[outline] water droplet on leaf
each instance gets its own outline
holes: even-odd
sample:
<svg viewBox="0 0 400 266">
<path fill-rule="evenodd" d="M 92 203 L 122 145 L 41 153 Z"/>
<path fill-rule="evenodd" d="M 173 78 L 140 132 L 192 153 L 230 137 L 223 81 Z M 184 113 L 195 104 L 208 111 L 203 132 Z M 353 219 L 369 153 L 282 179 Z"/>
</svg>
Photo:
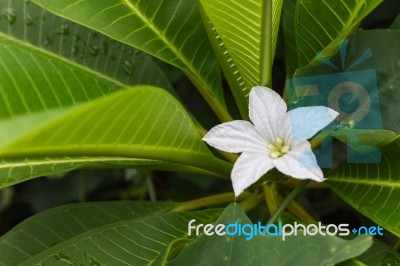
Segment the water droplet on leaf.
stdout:
<svg viewBox="0 0 400 266">
<path fill-rule="evenodd" d="M 69 35 L 69 25 L 66 23 L 62 25 L 59 30 L 54 33 L 65 36 Z"/>
<path fill-rule="evenodd" d="M 52 44 L 53 42 L 53 36 L 50 36 L 46 37 L 45 41 L 44 45 L 45 43 L 45 46 L 48 46 Z"/>
<path fill-rule="evenodd" d="M 93 45 L 89 45 L 89 51 L 92 56 L 97 56 L 99 53 L 99 47 L 97 45 L 91 44 Z"/>
<path fill-rule="evenodd" d="M 134 67 L 129 61 L 125 60 L 123 63 L 122 67 L 126 75 L 131 76 L 132 76 L 132 75 L 134 71 Z"/>
<path fill-rule="evenodd" d="M 2 14 L 5 16 L 8 21 L 9 24 L 12 25 L 15 23 L 16 19 L 16 15 L 14 9 L 10 7 L 7 7 L 2 10 Z"/>
<path fill-rule="evenodd" d="M 73 38 L 74 41 L 77 42 L 81 39 L 81 37 L 77 35 L 74 35 Z"/>
<path fill-rule="evenodd" d="M 35 24 L 35 21 L 38 17 L 33 18 L 32 16 L 27 13 L 25 15 L 25 23 L 27 26 L 31 26 Z"/>
</svg>

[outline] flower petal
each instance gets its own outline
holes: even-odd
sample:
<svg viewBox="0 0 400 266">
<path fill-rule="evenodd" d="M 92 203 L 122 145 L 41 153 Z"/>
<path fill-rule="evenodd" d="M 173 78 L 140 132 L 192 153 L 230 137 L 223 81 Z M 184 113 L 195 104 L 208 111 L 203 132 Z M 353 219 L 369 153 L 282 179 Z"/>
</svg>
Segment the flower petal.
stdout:
<svg viewBox="0 0 400 266">
<path fill-rule="evenodd" d="M 313 107 L 300 107 L 292 110 L 288 112 L 284 124 L 287 128 L 289 124 L 290 129 L 281 129 L 285 131 L 290 130 L 292 133 L 293 139 L 298 140 L 305 140 L 310 138 L 334 120 L 339 114 L 339 113 L 327 107 L 321 106 L 317 106 Z"/>
<path fill-rule="evenodd" d="M 257 181 L 266 173 L 274 167 L 272 160 L 265 152 L 265 154 L 247 153 L 246 152 L 241 154 L 235 163 L 231 175 L 232 182 L 234 191 L 236 196 L 238 196 L 247 188 L 253 184 Z"/>
<path fill-rule="evenodd" d="M 266 145 L 267 147 L 266 141 L 262 138 L 253 125 L 249 122 L 245 121 L 236 120 L 218 125 L 213 128 L 203 137 L 203 141 L 216 148 L 227 152 L 236 153 L 247 151 L 259 152 L 263 153 L 267 150 Z"/>
<path fill-rule="evenodd" d="M 300 179 L 312 179 L 316 181 L 320 182 L 324 181 L 323 173 L 317 163 L 316 157 L 312 152 L 310 143 L 307 141 L 297 141 L 292 143 L 291 151 L 285 155 L 277 159 L 273 160 L 275 167 L 281 172 L 292 177 Z"/>
<path fill-rule="evenodd" d="M 281 124 L 286 115 L 287 108 L 286 104 L 280 96 L 280 95 L 270 89 L 265 87 L 258 86 L 252 88 L 249 97 L 249 115 L 251 120 L 255 126 L 267 139 L 270 143 L 275 142 L 276 137 Z"/>
</svg>

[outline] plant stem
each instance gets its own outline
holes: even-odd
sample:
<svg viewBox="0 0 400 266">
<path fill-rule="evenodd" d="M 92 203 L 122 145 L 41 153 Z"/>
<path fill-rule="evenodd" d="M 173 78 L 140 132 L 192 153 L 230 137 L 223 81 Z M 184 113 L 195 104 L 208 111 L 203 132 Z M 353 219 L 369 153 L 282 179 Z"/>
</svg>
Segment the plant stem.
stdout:
<svg viewBox="0 0 400 266">
<path fill-rule="evenodd" d="M 287 207 L 299 194 L 309 183 L 311 180 L 306 179 L 306 180 L 301 181 L 297 187 L 284 199 L 282 203 L 279 207 L 272 215 L 268 221 L 267 224 L 275 223 L 283 211 L 285 211 Z"/>
<path fill-rule="evenodd" d="M 217 150 L 222 156 L 230 162 L 233 163 L 235 163 L 236 159 L 237 161 L 238 155 L 230 153 L 225 152 L 218 150 Z"/>
<path fill-rule="evenodd" d="M 235 202 L 235 196 L 233 192 L 228 192 L 230 193 L 225 193 L 201 198 L 181 203 L 180 205 L 172 209 L 171 212 L 180 212 L 192 210 L 208 206 L 214 205 L 231 202 Z M 252 194 L 248 192 L 243 192 L 236 200 L 240 201 L 247 198 Z"/>
<path fill-rule="evenodd" d="M 157 199 L 156 194 L 152 177 L 151 172 L 147 172 L 146 175 L 146 184 L 148 191 L 149 196 L 151 201 L 153 202 L 157 201 Z"/>
<path fill-rule="evenodd" d="M 324 140 L 331 135 L 329 131 L 322 131 L 312 138 L 310 142 L 312 150 L 313 149 L 314 149 L 321 145 Z"/>
<path fill-rule="evenodd" d="M 398 240 L 395 244 L 393 248 L 396 252 L 397 252 L 397 251 L 400 247 L 400 239 L 398 239 Z"/>
<path fill-rule="evenodd" d="M 277 189 L 277 185 L 274 183 L 270 183 L 272 184 L 265 184 L 262 186 L 264 198 L 268 208 L 270 214 L 272 215 L 280 205 L 282 201 L 281 197 L 280 197 Z"/>
<path fill-rule="evenodd" d="M 251 196 L 240 203 L 241 208 L 246 212 L 250 211 L 252 209 L 260 204 L 263 200 L 263 198 L 261 194 L 252 194 L 252 196 Z"/>
<path fill-rule="evenodd" d="M 294 215 L 303 222 L 307 224 L 310 224 L 315 222 L 315 221 L 311 215 L 297 202 L 296 201 L 292 201 L 288 206 L 287 209 Z"/>
</svg>

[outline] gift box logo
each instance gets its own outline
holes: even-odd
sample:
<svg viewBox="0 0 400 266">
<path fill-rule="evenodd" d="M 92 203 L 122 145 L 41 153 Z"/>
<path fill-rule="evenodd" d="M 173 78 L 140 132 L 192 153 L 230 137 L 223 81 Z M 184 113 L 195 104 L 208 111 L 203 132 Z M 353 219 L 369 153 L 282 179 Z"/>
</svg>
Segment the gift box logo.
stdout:
<svg viewBox="0 0 400 266">
<path fill-rule="evenodd" d="M 348 41 L 341 42 L 340 49 L 340 57 L 341 65 L 337 66 L 321 54 L 317 55 L 317 59 L 326 65 L 330 71 L 319 75 L 311 76 L 304 75 L 288 80 L 286 85 L 287 87 L 290 109 L 309 106 L 328 106 L 341 114 L 326 129 L 333 130 L 332 135 L 339 138 L 346 138 L 347 148 L 347 163 L 379 163 L 381 158 L 379 149 L 359 142 L 359 134 L 372 130 L 382 129 L 382 119 L 381 115 L 378 94 L 377 77 L 375 69 L 355 70 L 351 70 L 356 66 L 373 56 L 373 52 L 369 49 L 356 59 L 353 63 L 348 66 L 346 60 L 346 56 Z M 324 168 L 328 168 L 332 167 L 332 137 L 328 137 L 321 145 L 320 149 L 312 151 L 316 154 L 319 165 Z"/>
</svg>

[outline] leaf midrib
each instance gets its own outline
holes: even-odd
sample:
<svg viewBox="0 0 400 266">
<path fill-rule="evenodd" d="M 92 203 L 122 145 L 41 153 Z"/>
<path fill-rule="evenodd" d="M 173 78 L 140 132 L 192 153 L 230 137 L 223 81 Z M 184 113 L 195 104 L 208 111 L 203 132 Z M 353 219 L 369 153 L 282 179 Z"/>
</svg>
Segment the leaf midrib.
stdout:
<svg viewBox="0 0 400 266">
<path fill-rule="evenodd" d="M 231 169 L 231 164 L 215 157 L 185 149 L 174 149 L 170 147 L 157 148 L 156 150 L 152 145 L 130 144 L 128 148 L 127 145 L 103 144 L 99 149 L 97 145 L 88 145 L 86 150 L 82 151 L 82 148 L 86 145 L 80 145 L 78 149 L 68 148 L 68 156 L 87 156 L 110 157 L 122 157 L 135 159 L 137 158 L 146 160 L 161 161 L 188 165 L 212 172 L 224 176 L 229 176 Z M 23 157 L 30 156 L 40 156 L 44 154 L 47 156 L 56 156 L 65 155 L 65 148 L 40 149 L 36 147 L 37 148 L 25 149 L 24 152 Z M 13 143 L 2 148 L 9 149 L 6 157 L 21 158 L 22 155 L 17 152 L 11 152 L 10 147 L 12 150 Z M 157 151 L 158 158 L 153 158 L 152 155 Z M 186 155 L 190 154 L 191 160 Z M 98 149 L 88 149 L 95 147 Z M 171 156 L 174 152 L 176 156 Z M 171 160 L 172 157 L 176 160 Z M 194 161 L 193 158 L 197 158 Z"/>
<path fill-rule="evenodd" d="M 5 168 L 13 167 L 34 166 L 38 166 L 51 164 L 70 163 L 95 163 L 105 161 L 103 162 L 113 161 L 117 162 L 124 161 L 130 162 L 133 160 L 141 160 L 145 162 L 149 161 L 148 159 L 134 158 L 135 159 L 130 158 L 116 157 L 98 157 L 94 158 L 90 157 L 77 158 L 71 157 L 65 157 L 65 159 L 53 159 L 49 158 L 49 159 L 45 158 L 45 161 L 41 160 L 31 160 L 25 161 L 21 163 L 12 163 L 8 162 L 4 163 L 0 162 L 0 169 Z M 152 160 L 155 161 L 159 161 L 157 160 Z"/>
<path fill-rule="evenodd" d="M 71 65 L 83 71 L 91 74 L 101 79 L 105 80 L 118 86 L 119 87 L 124 88 L 130 86 L 129 84 L 125 84 L 117 80 L 105 75 L 90 68 L 86 67 L 66 58 L 54 53 L 50 52 L 50 51 L 31 44 L 32 43 L 20 41 L 21 40 L 4 33 L 5 32 L 0 32 L 0 37 L 1 37 L 9 41 L 14 42 L 21 46 L 25 47 L 41 54 L 54 58 L 67 64 L 67 65 Z"/>
<path fill-rule="evenodd" d="M 328 183 L 329 182 L 331 181 L 341 183 L 350 183 L 367 185 L 372 186 L 377 186 L 395 188 L 400 188 L 400 182 L 398 181 L 393 181 L 383 180 L 385 181 L 378 180 L 358 179 L 335 178 L 334 178 L 327 178 Z"/>
</svg>

